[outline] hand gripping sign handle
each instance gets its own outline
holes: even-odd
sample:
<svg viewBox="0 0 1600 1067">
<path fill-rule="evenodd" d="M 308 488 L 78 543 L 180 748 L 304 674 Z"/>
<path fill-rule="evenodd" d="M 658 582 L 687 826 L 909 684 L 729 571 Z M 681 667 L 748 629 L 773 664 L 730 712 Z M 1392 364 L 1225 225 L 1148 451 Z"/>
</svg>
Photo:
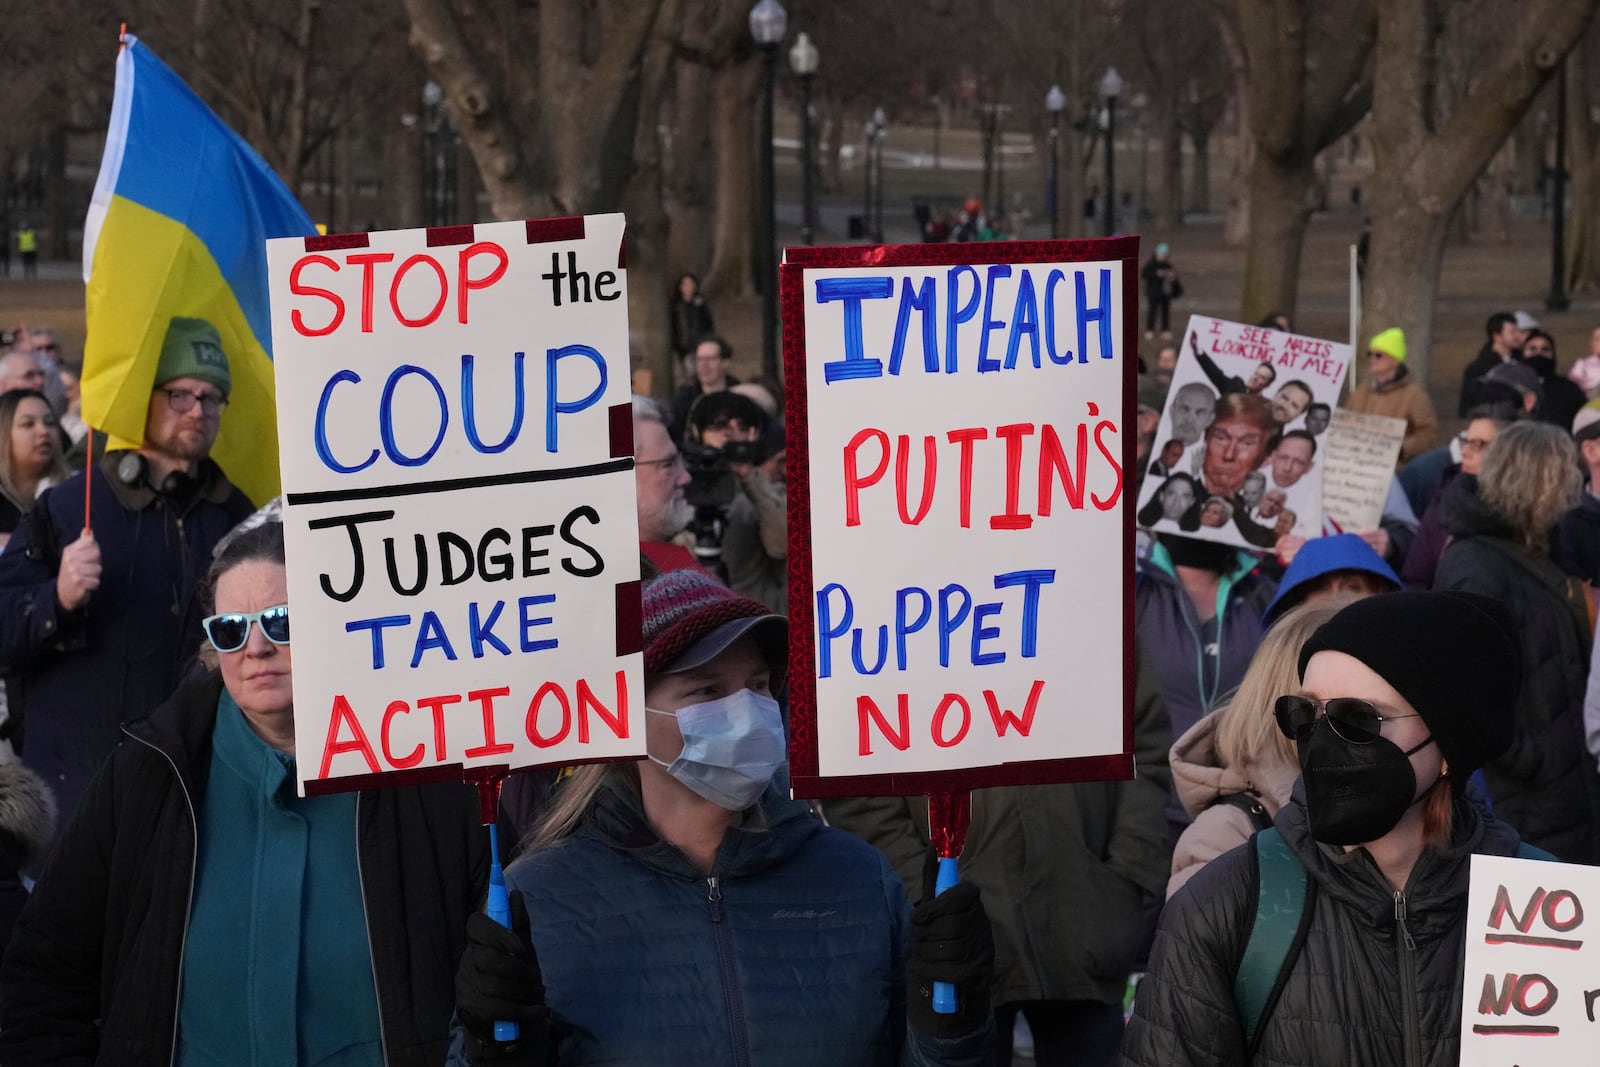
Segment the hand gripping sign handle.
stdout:
<svg viewBox="0 0 1600 1067">
<path fill-rule="evenodd" d="M 955 1014 L 957 1010 L 957 1000 L 955 986 L 950 982 L 935 981 L 932 993 L 932 1007 L 936 1013 L 946 1015 Z M 944 857 L 938 860 L 938 870 L 935 888 L 935 895 L 941 894 L 959 881 L 958 862 L 955 857 Z"/>
<path fill-rule="evenodd" d="M 929 822 L 931 843 L 939 859 L 935 888 L 935 896 L 956 885 L 959 879 L 957 858 L 963 850 L 970 817 L 970 793 L 963 791 L 946 793 L 934 793 L 929 795 Z M 935 981 L 932 992 L 932 1006 L 935 1013 L 947 1015 L 957 1012 L 957 995 L 953 983 Z"/>
<path fill-rule="evenodd" d="M 488 916 L 505 928 L 512 929 L 512 921 L 508 893 L 499 856 L 498 841 L 495 823 L 488 826 L 491 846 L 491 861 L 485 911 Z M 494 1022 L 494 1039 L 499 1042 L 517 1041 L 519 1035 L 518 1023 L 498 1020 Z"/>
</svg>

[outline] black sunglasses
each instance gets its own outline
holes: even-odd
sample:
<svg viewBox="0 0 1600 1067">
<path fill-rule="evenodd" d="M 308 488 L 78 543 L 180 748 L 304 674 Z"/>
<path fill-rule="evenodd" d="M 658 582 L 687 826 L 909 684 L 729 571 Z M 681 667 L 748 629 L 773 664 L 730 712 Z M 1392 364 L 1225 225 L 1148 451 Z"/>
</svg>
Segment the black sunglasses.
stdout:
<svg viewBox="0 0 1600 1067">
<path fill-rule="evenodd" d="M 1359 698 L 1332 698 L 1323 702 L 1295 694 L 1278 697 L 1273 709 L 1280 731 L 1290 739 L 1301 743 L 1309 735 L 1319 715 L 1325 714 L 1332 729 L 1342 739 L 1353 744 L 1368 744 L 1378 739 L 1383 721 L 1421 716 L 1416 714 L 1402 715 L 1382 715 L 1375 704 Z"/>
<path fill-rule="evenodd" d="M 269 642 L 278 645 L 289 645 L 290 633 L 288 607 L 284 604 L 269 607 L 253 613 L 222 613 L 205 618 L 201 623 L 207 639 L 218 652 L 226 653 L 238 651 L 247 643 L 252 622 L 259 622 L 263 634 Z"/>
</svg>

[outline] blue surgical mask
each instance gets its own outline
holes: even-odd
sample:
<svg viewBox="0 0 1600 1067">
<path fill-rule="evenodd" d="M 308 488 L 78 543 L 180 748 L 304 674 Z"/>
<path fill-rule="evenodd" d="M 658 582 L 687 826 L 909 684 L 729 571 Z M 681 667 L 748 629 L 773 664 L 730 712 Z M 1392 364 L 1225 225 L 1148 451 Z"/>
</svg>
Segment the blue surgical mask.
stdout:
<svg viewBox="0 0 1600 1067">
<path fill-rule="evenodd" d="M 666 768 L 668 773 L 695 793 L 730 811 L 741 811 L 756 802 L 786 758 L 785 732 L 778 704 L 772 697 L 744 689 L 718 700 L 686 706 L 672 713 L 646 708 L 649 713 L 675 716 L 683 741 L 683 751 L 670 763 L 648 756 L 654 762 Z"/>
</svg>

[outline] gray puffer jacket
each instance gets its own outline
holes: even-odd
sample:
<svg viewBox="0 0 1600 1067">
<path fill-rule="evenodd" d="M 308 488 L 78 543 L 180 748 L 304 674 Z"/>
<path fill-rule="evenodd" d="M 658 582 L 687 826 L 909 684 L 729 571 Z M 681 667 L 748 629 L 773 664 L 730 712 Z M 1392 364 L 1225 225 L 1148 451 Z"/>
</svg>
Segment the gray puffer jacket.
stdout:
<svg viewBox="0 0 1600 1067">
<path fill-rule="evenodd" d="M 1277 816 L 1276 826 L 1307 868 L 1314 891 L 1310 929 L 1273 1012 L 1265 1019 L 1257 1055 L 1249 1058 L 1232 991 L 1258 903 L 1254 848 L 1239 848 L 1209 863 L 1166 905 L 1149 971 L 1139 990 L 1124 1047 L 1124 1067 L 1324 1067 L 1335 1064 L 1405 1067 L 1453 1067 L 1458 1064 L 1467 894 L 1472 853 L 1512 857 L 1520 845 L 1516 832 L 1466 797 L 1456 799 L 1451 845 L 1423 851 L 1402 894 L 1391 889 L 1364 848 L 1347 853 L 1317 844 L 1310 836 L 1301 786 Z"/>
</svg>

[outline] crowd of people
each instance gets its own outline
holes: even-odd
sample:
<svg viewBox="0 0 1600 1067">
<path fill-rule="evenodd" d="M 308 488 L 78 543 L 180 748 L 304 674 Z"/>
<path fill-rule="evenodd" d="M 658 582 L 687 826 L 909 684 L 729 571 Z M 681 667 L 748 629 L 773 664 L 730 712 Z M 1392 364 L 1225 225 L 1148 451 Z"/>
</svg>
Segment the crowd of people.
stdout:
<svg viewBox="0 0 1600 1067">
<path fill-rule="evenodd" d="M 1380 527 L 1304 538 L 1279 519 L 1332 414 L 1268 370 L 1229 378 L 1189 339 L 1210 384 L 1174 397 L 1171 443 L 1154 439 L 1181 345 L 1161 343 L 1138 387 L 1139 478 L 1162 480 L 1139 520 L 1155 531 L 1137 565 L 1133 746 L 1138 775 L 1127 781 L 975 790 L 958 885 L 935 895 L 927 799 L 865 796 L 808 803 L 788 797 L 785 428 L 773 386 L 739 380 L 695 278 L 685 275 L 670 297 L 681 383 L 668 404 L 634 397 L 633 433 L 643 592 L 646 759 L 513 777 L 503 797 L 512 923 L 483 915 L 489 844 L 467 785 L 436 784 L 302 798 L 295 795 L 291 624 L 282 525 L 253 507 L 209 458 L 233 389 L 229 357 L 209 322 L 176 318 L 165 336 L 138 448 L 86 448 L 52 334 L 13 333 L 0 368 L 0 651 L 13 760 L 0 766 L 0 1062 L 158 1064 L 1008 1064 L 1023 1041 L 1037 1064 L 1455 1063 L 1467 878 L 1472 853 L 1600 863 L 1600 673 L 1592 673 L 1600 541 L 1600 350 L 1559 374 L 1549 336 L 1511 314 L 1490 319 L 1486 350 L 1463 381 L 1462 432 L 1444 445 L 1398 330 L 1371 339 L 1363 404 L 1407 414 L 1407 440 Z M 1302 891 L 1289 938 L 1246 954 L 1259 901 L 1287 881 Z M 1254 552 L 1185 535 L 1240 514 L 1266 532 Z M 1222 432 L 1230 442 L 1192 474 L 1184 450 Z M 956 1011 L 934 1010 L 937 984 L 955 986 Z"/>
</svg>

